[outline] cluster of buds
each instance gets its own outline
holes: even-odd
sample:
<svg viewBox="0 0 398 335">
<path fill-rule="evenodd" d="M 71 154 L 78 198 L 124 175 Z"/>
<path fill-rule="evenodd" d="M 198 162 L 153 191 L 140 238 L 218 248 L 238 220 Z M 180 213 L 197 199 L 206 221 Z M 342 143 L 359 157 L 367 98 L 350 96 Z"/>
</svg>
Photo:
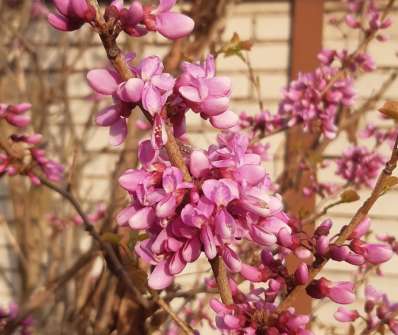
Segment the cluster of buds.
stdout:
<svg viewBox="0 0 398 335">
<path fill-rule="evenodd" d="M 302 124 L 305 131 L 315 131 L 320 130 L 325 137 L 331 139 L 335 137 L 337 130 L 336 121 L 337 113 L 340 107 L 349 107 L 353 105 L 355 93 L 353 87 L 353 80 L 349 77 L 339 79 L 332 81 L 336 76 L 339 70 L 335 67 L 323 65 L 311 73 L 300 74 L 297 80 L 292 81 L 288 87 L 283 91 L 283 98 L 279 106 L 279 115 L 283 118 L 288 120 L 288 126 L 293 126 L 299 123 Z"/>
<path fill-rule="evenodd" d="M 0 162 L 0 176 L 6 175 L 10 176 L 14 176 L 19 174 L 28 176 L 33 185 L 41 185 L 40 180 L 37 175 L 37 170 L 40 170 L 49 180 L 58 181 L 62 179 L 64 171 L 64 167 L 57 162 L 48 158 L 45 152 L 40 146 L 42 143 L 42 135 L 34 133 L 29 135 L 17 133 L 9 136 L 7 143 L 1 143 Z M 24 114 L 30 109 L 31 105 L 27 103 L 22 103 L 15 105 L 10 105 L 0 104 L 0 115 L 11 125 L 18 128 L 24 128 L 30 124 L 30 117 Z"/>
<path fill-rule="evenodd" d="M 336 160 L 337 168 L 336 175 L 342 177 L 346 182 L 358 187 L 371 187 L 375 179 L 383 166 L 384 166 L 385 160 L 381 155 L 376 152 L 371 152 L 365 147 L 354 146 L 346 149 L 338 160 Z"/>
<path fill-rule="evenodd" d="M 392 22 L 391 18 L 385 18 L 380 8 L 380 4 L 375 0 L 346 0 L 347 6 L 349 13 L 345 17 L 345 22 L 347 26 L 353 29 L 357 29 L 363 31 L 366 35 L 375 34 L 378 41 L 385 41 L 387 38 L 381 31 L 386 29 L 391 26 Z"/>
<path fill-rule="evenodd" d="M 350 310 L 344 307 L 339 307 L 334 314 L 336 320 L 343 323 L 351 323 L 360 318 L 366 320 L 366 328 L 363 333 L 379 332 L 377 331 L 385 332 L 387 327 L 392 334 L 398 335 L 398 322 L 396 319 L 396 315 L 398 311 L 398 304 L 391 303 L 386 294 L 379 291 L 371 285 L 367 285 L 365 288 L 365 294 L 364 313 L 362 314 L 357 310 Z"/>
</svg>

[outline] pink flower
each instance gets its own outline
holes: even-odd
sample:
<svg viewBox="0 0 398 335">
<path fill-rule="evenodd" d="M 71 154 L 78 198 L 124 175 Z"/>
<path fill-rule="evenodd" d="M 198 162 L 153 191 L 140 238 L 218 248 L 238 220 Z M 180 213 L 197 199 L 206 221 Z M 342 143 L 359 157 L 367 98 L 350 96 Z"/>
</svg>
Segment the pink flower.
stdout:
<svg viewBox="0 0 398 335">
<path fill-rule="evenodd" d="M 55 29 L 63 31 L 71 31 L 79 29 L 85 22 L 89 22 L 95 19 L 96 14 L 95 10 L 92 6 L 88 4 L 86 0 L 52 0 L 58 12 L 54 14 L 52 13 L 48 14 L 48 21 Z"/>
<path fill-rule="evenodd" d="M 392 255 L 393 257 L 393 252 L 390 246 L 385 244 L 379 244 L 373 243 L 375 244 L 366 244 L 364 247 L 363 245 L 364 253 L 363 255 L 365 258 L 369 263 L 377 265 L 386 262 L 391 259 Z"/>
<path fill-rule="evenodd" d="M 320 299 L 328 297 L 335 302 L 339 304 L 351 304 L 355 299 L 354 288 L 354 284 L 350 282 L 341 282 L 333 283 L 325 278 L 323 277 L 318 280 L 313 280 L 310 285 L 306 289 L 308 294 L 312 297 L 316 299 Z"/>
<path fill-rule="evenodd" d="M 159 0 L 159 6 L 150 13 L 155 19 L 155 29 L 161 34 L 167 38 L 174 40 L 185 36 L 190 34 L 194 27 L 194 21 L 189 17 L 183 14 L 171 11 L 172 7 L 176 4 L 176 0 Z"/>
<path fill-rule="evenodd" d="M 355 310 L 349 310 L 344 307 L 339 307 L 335 313 L 334 312 L 334 317 L 337 321 L 342 322 L 352 322 L 356 320 L 359 316 L 359 313 Z"/>
<path fill-rule="evenodd" d="M 177 78 L 176 88 L 187 106 L 197 113 L 200 113 L 203 118 L 210 118 L 212 125 L 218 128 L 225 129 L 232 127 L 238 123 L 238 116 L 228 110 L 231 91 L 231 83 L 228 77 L 219 77 L 215 76 L 215 65 L 213 56 L 209 55 L 206 60 L 202 65 L 185 62 L 182 65 L 182 74 Z"/>
</svg>

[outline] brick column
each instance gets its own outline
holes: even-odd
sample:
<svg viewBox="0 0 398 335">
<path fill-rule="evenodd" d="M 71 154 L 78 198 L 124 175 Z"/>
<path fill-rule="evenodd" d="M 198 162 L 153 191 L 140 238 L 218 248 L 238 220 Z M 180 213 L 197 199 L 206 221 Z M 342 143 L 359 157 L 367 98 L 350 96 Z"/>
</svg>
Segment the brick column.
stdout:
<svg viewBox="0 0 398 335">
<path fill-rule="evenodd" d="M 296 79 L 299 72 L 309 72 L 315 69 L 318 65 L 317 54 L 321 50 L 322 42 L 323 11 L 324 0 L 292 0 L 290 68 L 289 74 L 290 80 Z M 315 197 L 304 197 L 302 190 L 309 182 L 310 173 L 301 173 L 299 165 L 304 153 L 309 152 L 317 140 L 317 136 L 306 133 L 298 126 L 288 131 L 285 152 L 285 165 L 286 173 L 284 177 L 282 185 L 286 192 L 283 193 L 288 211 L 298 216 L 304 213 L 312 212 L 315 207 Z M 299 313 L 311 313 L 311 299 L 303 291 L 295 303 L 294 306 Z M 292 258 L 289 265 L 290 271 L 294 271 L 298 264 L 298 260 Z M 313 231 L 313 227 L 309 227 L 309 232 Z"/>
</svg>

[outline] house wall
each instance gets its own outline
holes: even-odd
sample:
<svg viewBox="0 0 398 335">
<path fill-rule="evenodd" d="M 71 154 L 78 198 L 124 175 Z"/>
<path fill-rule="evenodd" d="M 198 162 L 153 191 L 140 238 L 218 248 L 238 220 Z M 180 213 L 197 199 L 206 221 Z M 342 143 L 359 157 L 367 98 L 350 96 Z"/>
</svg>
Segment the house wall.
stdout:
<svg viewBox="0 0 398 335">
<path fill-rule="evenodd" d="M 288 3 L 284 1 L 278 2 L 258 2 L 237 4 L 227 22 L 227 26 L 221 39 L 228 40 L 236 30 L 242 39 L 252 39 L 255 43 L 250 55 L 252 65 L 261 82 L 261 93 L 265 107 L 275 112 L 281 96 L 281 89 L 287 84 L 290 20 Z M 116 162 L 118 150 L 108 150 L 105 154 L 102 150 L 108 146 L 108 134 L 106 129 L 97 128 L 91 134 L 87 145 L 88 151 L 96 156 L 86 167 L 84 171 L 85 177 L 80 192 L 93 202 L 103 200 L 107 194 L 109 180 L 108 176 Z M 357 83 L 358 97 L 358 105 L 374 93 L 392 72 L 397 70 L 398 8 L 394 10 L 394 24 L 390 31 L 391 43 L 373 43 L 369 51 L 379 65 L 378 70 L 371 74 L 361 76 Z M 80 99 L 91 92 L 81 77 L 90 68 L 103 65 L 104 55 L 98 41 L 94 40 L 77 63 L 76 71 L 70 78 L 67 88 L 68 94 L 74 97 L 71 106 L 74 121 L 78 129 L 82 129 L 86 121 L 85 108 L 87 102 Z M 230 76 L 233 84 L 232 98 L 232 109 L 237 112 L 244 111 L 252 115 L 259 111 L 254 89 L 249 81 L 244 63 L 236 57 L 225 58 L 221 55 L 217 62 L 218 73 Z M 371 212 L 374 232 L 387 232 L 398 234 L 398 209 L 398 192 L 395 190 L 382 197 Z M 337 1 L 328 1 L 325 9 L 324 46 L 328 48 L 355 47 L 358 37 L 355 32 L 350 34 L 345 38 L 327 23 L 331 17 L 342 14 L 342 8 Z M 208 124 L 192 113 L 188 119 L 189 136 L 196 147 L 206 147 L 214 140 L 216 133 Z M 376 285 L 398 301 L 398 295 L 394 282 L 398 277 L 398 269 L 396 260 L 382 267 L 386 276 L 373 278 Z M 272 176 L 276 178 L 282 169 L 283 147 L 283 135 L 275 135 L 268 140 L 271 145 L 270 152 L 273 158 L 266 166 Z M 163 39 L 152 37 L 145 42 L 136 44 L 137 50 L 142 50 L 143 55 L 166 55 L 168 45 Z M 330 212 L 337 225 L 336 229 L 349 221 L 353 212 L 359 207 L 362 201 L 337 207 Z M 330 261 L 323 275 L 333 280 L 348 279 L 352 273 L 353 267 Z M 344 134 L 326 151 L 328 155 L 339 156 L 349 144 Z M 334 321 L 330 316 L 338 306 L 327 303 L 320 308 L 320 319 L 328 323 Z M 0 255 L 7 255 L 10 242 L 4 231 L 4 227 L 0 224 Z M 41 60 L 50 67 L 56 64 L 57 49 L 49 47 Z M 396 99 L 398 94 L 398 84 L 396 81 L 386 92 L 385 97 L 389 99 Z M 0 188 L 1 211 L 7 207 L 9 212 L 9 206 L 4 186 Z M 0 266 L 7 268 L 7 274 L 12 273 L 13 266 L 8 257 L 0 257 Z M 328 181 L 335 178 L 332 167 L 320 173 L 321 180 Z M 386 126 L 386 122 L 380 119 L 375 109 L 366 118 L 378 124 Z M 10 297 L 10 292 L 4 288 L 0 277 L 0 297 L 3 302 Z M 47 42 L 58 35 L 43 29 L 44 33 L 40 38 Z M 369 190 L 360 191 L 361 198 L 365 199 Z M 185 276 L 180 281 L 188 283 L 192 281 Z M 388 154 L 388 147 L 382 147 L 383 152 Z M 85 32 L 79 32 L 81 37 Z"/>
</svg>

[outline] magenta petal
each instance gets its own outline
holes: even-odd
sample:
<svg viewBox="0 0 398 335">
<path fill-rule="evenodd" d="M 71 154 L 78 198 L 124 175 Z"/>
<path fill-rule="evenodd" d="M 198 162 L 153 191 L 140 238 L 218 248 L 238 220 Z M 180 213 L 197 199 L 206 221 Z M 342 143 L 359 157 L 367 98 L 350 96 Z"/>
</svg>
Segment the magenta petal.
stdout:
<svg viewBox="0 0 398 335">
<path fill-rule="evenodd" d="M 387 261 L 392 257 L 394 253 L 390 246 L 386 244 L 380 244 L 377 243 L 373 244 L 368 244 L 364 247 L 366 251 L 364 256 L 369 263 L 376 265 L 383 263 Z"/>
<path fill-rule="evenodd" d="M 96 114 L 95 121 L 97 125 L 107 127 L 107 126 L 111 126 L 113 124 L 120 118 L 120 114 L 115 105 L 113 105 L 103 109 Z"/>
<path fill-rule="evenodd" d="M 192 102 L 199 102 L 202 100 L 200 96 L 199 92 L 195 87 L 191 86 L 183 86 L 179 88 L 179 93 L 186 99 Z"/>
<path fill-rule="evenodd" d="M 163 73 L 161 74 L 152 76 L 151 83 L 158 88 L 165 91 L 168 91 L 173 89 L 175 83 L 175 79 L 168 73 Z"/>
<path fill-rule="evenodd" d="M 355 300 L 355 295 L 353 291 L 354 287 L 354 285 L 350 282 L 339 282 L 333 287 L 329 288 L 329 291 L 327 295 L 330 299 L 337 303 L 342 304 L 350 304 L 354 302 Z"/>
<path fill-rule="evenodd" d="M 250 230 L 249 232 L 252 239 L 257 243 L 261 245 L 268 246 L 274 245 L 277 241 L 277 239 L 275 235 L 269 233 L 262 227 L 258 225 L 253 225 Z"/>
<path fill-rule="evenodd" d="M 201 252 L 201 243 L 198 237 L 193 237 L 193 238 L 187 241 L 184 245 L 182 249 L 182 255 L 183 259 L 187 262 L 192 262 L 196 261 L 199 257 Z"/>
<path fill-rule="evenodd" d="M 172 276 L 168 273 L 166 267 L 167 269 L 166 261 L 164 260 L 157 265 L 149 276 L 148 280 L 148 284 L 152 289 L 159 290 L 163 289 L 169 286 L 173 281 L 174 277 Z"/>
<path fill-rule="evenodd" d="M 32 105 L 29 103 L 19 103 L 14 106 L 13 113 L 19 114 L 23 114 L 24 113 L 30 109 L 31 109 Z"/>
<path fill-rule="evenodd" d="M 130 206 L 121 210 L 118 214 L 116 218 L 117 223 L 122 226 L 127 225 L 129 220 L 136 212 L 136 208 L 134 206 Z"/>
<path fill-rule="evenodd" d="M 254 267 L 246 264 L 242 263 L 240 273 L 243 277 L 252 282 L 261 282 L 263 278 L 262 273 L 261 271 Z"/>
<path fill-rule="evenodd" d="M 156 215 L 160 218 L 166 218 L 174 214 L 177 205 L 175 196 L 171 195 L 169 195 L 169 197 L 159 202 L 156 207 Z"/>
<path fill-rule="evenodd" d="M 202 151 L 198 150 L 195 150 L 191 153 L 189 167 L 190 167 L 190 171 L 194 177 L 201 177 L 204 173 L 210 169 L 210 163 L 206 154 Z"/>
<path fill-rule="evenodd" d="M 62 15 L 58 14 L 49 13 L 47 17 L 49 24 L 54 28 L 61 31 L 73 31 L 78 29 L 82 26 L 84 22 L 83 21 L 73 20 L 66 17 Z"/>
<path fill-rule="evenodd" d="M 53 3 L 57 10 L 64 16 L 68 16 L 73 15 L 73 11 L 72 2 L 71 0 L 53 0 Z"/>
<path fill-rule="evenodd" d="M 240 180 L 244 181 L 252 185 L 256 185 L 257 184 L 262 180 L 263 180 L 266 175 L 266 172 L 264 168 L 260 165 L 243 165 L 236 170 L 236 175 L 239 179 Z"/>
<path fill-rule="evenodd" d="M 228 109 L 229 105 L 229 98 L 227 97 L 211 98 L 212 97 L 208 98 L 200 104 L 200 107 L 204 114 L 208 115 L 209 116 L 215 116 L 223 113 Z"/>
<path fill-rule="evenodd" d="M 117 93 L 118 97 L 122 100 L 126 102 L 133 102 L 135 103 L 140 101 L 141 99 L 142 91 L 144 86 L 144 82 L 141 79 L 137 78 L 132 78 L 127 81 L 119 86 Z"/>
<path fill-rule="evenodd" d="M 177 39 L 185 36 L 191 33 L 194 27 L 194 21 L 189 17 L 185 15 L 179 13 L 169 12 L 165 12 L 167 13 L 162 13 L 156 16 L 156 27 L 159 33 L 167 38 L 172 39 Z"/>
<path fill-rule="evenodd" d="M 205 253 L 208 258 L 211 259 L 215 258 L 217 255 L 217 250 L 215 242 L 215 239 L 210 227 L 207 225 L 203 225 L 201 229 L 200 236 L 201 240 L 203 244 Z"/>
<path fill-rule="evenodd" d="M 110 130 L 110 143 L 115 146 L 117 146 L 121 144 L 124 140 L 126 138 L 128 129 L 127 128 L 126 120 L 122 118 L 121 118 L 111 126 L 109 132 Z"/>
<path fill-rule="evenodd" d="M 87 0 L 71 0 L 71 2 L 74 14 L 80 18 L 84 20 L 86 19 L 86 16 L 89 9 L 87 2 Z"/>
<path fill-rule="evenodd" d="M 210 307 L 218 314 L 225 313 L 229 313 L 232 311 L 227 307 L 221 302 L 217 299 L 216 298 L 212 298 L 209 303 Z"/>
<path fill-rule="evenodd" d="M 231 79 L 227 77 L 215 77 L 206 80 L 206 84 L 209 90 L 209 94 L 213 96 L 227 96 L 230 94 L 231 88 Z"/>
<path fill-rule="evenodd" d="M 212 116 L 210 119 L 210 123 L 215 127 L 219 129 L 227 129 L 237 125 L 239 121 L 239 117 L 233 112 L 229 110 L 228 110 L 223 113 L 216 116 Z"/>
<path fill-rule="evenodd" d="M 230 314 L 228 314 L 224 316 L 224 323 L 228 330 L 229 329 L 237 329 L 241 327 L 240 324 L 240 319 L 237 317 Z"/>
<path fill-rule="evenodd" d="M 223 209 L 216 215 L 215 220 L 215 233 L 223 239 L 228 239 L 232 238 L 235 230 L 235 221 L 233 217 L 231 215 L 226 209 Z"/>
<path fill-rule="evenodd" d="M 141 241 L 137 243 L 134 249 L 138 256 L 144 260 L 146 262 L 153 265 L 156 265 L 158 261 L 156 257 L 152 251 L 151 250 L 152 241 L 148 239 L 147 240 Z"/>
<path fill-rule="evenodd" d="M 171 275 L 175 275 L 179 273 L 185 268 L 186 264 L 186 263 L 182 257 L 181 256 L 180 252 L 176 252 L 173 256 L 169 258 L 168 263 L 168 271 Z"/>
<path fill-rule="evenodd" d="M 142 97 L 142 103 L 144 108 L 153 115 L 154 115 L 159 112 L 160 112 L 162 106 L 161 105 L 161 97 L 159 91 L 151 85 L 150 84 L 144 86 Z"/>
<path fill-rule="evenodd" d="M 242 263 L 237 254 L 231 249 L 227 246 L 225 246 L 222 253 L 223 261 L 224 259 L 225 264 L 231 272 L 235 273 L 240 271 L 242 266 Z"/>
<path fill-rule="evenodd" d="M 344 307 L 339 307 L 335 313 L 334 314 L 335 319 L 340 322 L 352 322 L 356 320 L 359 316 L 358 312 L 355 310 L 349 310 Z"/>
<path fill-rule="evenodd" d="M 176 0 L 160 0 L 158 6 L 153 13 L 154 14 L 170 11 L 175 4 L 176 2 Z"/>
<path fill-rule="evenodd" d="M 151 56 L 144 59 L 143 59 L 140 65 L 141 73 L 141 77 L 144 81 L 148 81 L 149 80 L 155 75 L 161 73 L 163 69 L 163 65 L 159 57 L 155 56 Z"/>
<path fill-rule="evenodd" d="M 119 184 L 125 189 L 130 192 L 132 192 L 136 191 L 139 184 L 143 182 L 144 178 L 147 176 L 147 172 L 142 170 L 137 170 L 132 169 L 125 171 L 119 178 Z"/>
<path fill-rule="evenodd" d="M 31 121 L 30 116 L 26 115 L 18 114 L 12 114 L 10 113 L 5 116 L 6 120 L 12 125 L 16 127 L 23 128 L 29 125 Z"/>
<path fill-rule="evenodd" d="M 133 1 L 128 10 L 128 15 L 127 20 L 128 25 L 135 26 L 144 19 L 144 10 L 142 4 L 138 1 Z"/>
<path fill-rule="evenodd" d="M 298 267 L 295 272 L 295 279 L 298 285 L 306 285 L 309 280 L 309 272 L 308 267 L 306 263 L 301 263 Z"/>
<path fill-rule="evenodd" d="M 147 165 L 151 164 L 155 159 L 157 157 L 157 153 L 154 149 L 152 145 L 150 140 L 145 140 L 141 142 L 140 141 L 138 153 L 139 160 L 144 166 Z"/>
<path fill-rule="evenodd" d="M 116 90 L 118 86 L 118 82 L 115 75 L 106 69 L 95 69 L 88 72 L 87 77 L 88 82 L 91 88 L 98 93 L 106 95 L 112 95 Z"/>
<path fill-rule="evenodd" d="M 370 229 L 371 221 L 369 218 L 365 218 L 354 230 L 349 237 L 349 239 L 358 239 L 365 235 L 369 230 Z"/>
<path fill-rule="evenodd" d="M 129 220 L 129 226 L 133 229 L 146 229 L 152 226 L 153 223 L 155 219 L 154 210 L 150 207 L 146 207 L 137 211 Z"/>
</svg>

